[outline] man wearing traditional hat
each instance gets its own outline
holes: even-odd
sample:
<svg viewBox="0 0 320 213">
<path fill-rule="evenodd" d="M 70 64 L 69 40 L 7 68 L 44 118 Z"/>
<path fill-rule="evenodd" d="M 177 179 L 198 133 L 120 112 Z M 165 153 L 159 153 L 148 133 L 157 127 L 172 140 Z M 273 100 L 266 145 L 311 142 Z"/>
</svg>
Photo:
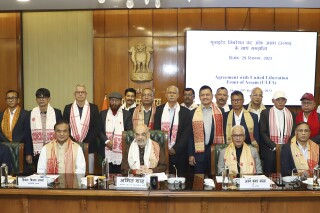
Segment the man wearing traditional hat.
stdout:
<svg viewBox="0 0 320 213">
<path fill-rule="evenodd" d="M 320 143 L 320 114 L 317 113 L 315 109 L 316 105 L 314 97 L 311 93 L 306 93 L 300 98 L 301 103 L 301 107 L 302 111 L 298 112 L 295 122 L 296 122 L 296 125 L 302 122 L 306 122 L 309 124 L 311 133 L 310 135 L 310 139 L 318 144 Z"/>
<path fill-rule="evenodd" d="M 275 103 L 273 107 L 266 109 L 261 112 L 260 121 L 260 151 L 261 157 L 263 161 L 263 171 L 266 173 L 272 173 L 276 172 L 276 144 L 285 144 L 289 142 L 290 137 L 294 135 L 294 131 L 295 127 L 294 117 L 293 113 L 288 110 L 285 106 L 287 101 L 285 93 L 282 91 L 276 91 L 273 96 L 272 102 Z"/>
<path fill-rule="evenodd" d="M 119 92 L 112 92 L 109 96 L 109 109 L 100 112 L 100 126 L 99 137 L 102 144 L 101 149 L 101 154 L 107 158 L 109 163 L 109 169 L 110 173 L 121 173 L 122 153 L 122 131 L 133 130 L 132 120 L 132 116 L 130 112 L 120 108 L 121 104 L 122 96 Z"/>
</svg>

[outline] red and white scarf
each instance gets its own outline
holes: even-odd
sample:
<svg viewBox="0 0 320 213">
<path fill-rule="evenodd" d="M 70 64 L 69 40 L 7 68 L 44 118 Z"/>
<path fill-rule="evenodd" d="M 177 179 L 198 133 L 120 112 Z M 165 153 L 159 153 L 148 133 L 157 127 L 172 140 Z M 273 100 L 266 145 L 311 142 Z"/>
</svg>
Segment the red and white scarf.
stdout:
<svg viewBox="0 0 320 213">
<path fill-rule="evenodd" d="M 310 138 L 312 138 L 319 134 L 320 130 L 320 124 L 319 120 L 318 115 L 315 109 L 313 110 L 312 110 L 307 119 L 307 123 L 309 124 L 311 132 Z M 296 124 L 298 124 L 304 121 L 304 115 L 303 111 L 301 111 L 297 114 L 296 119 Z"/>
<path fill-rule="evenodd" d="M 38 107 L 33 108 L 32 112 L 31 110 L 31 115 L 30 124 L 32 137 L 34 152 L 35 155 L 40 153 L 41 150 L 44 144 L 46 144 L 53 140 L 55 138 L 54 131 L 54 126 L 56 122 L 56 117 L 54 109 L 52 108 L 50 104 L 48 104 L 46 116 L 46 126 L 45 135 L 43 135 L 43 131 L 41 119 L 40 108 Z"/>
<path fill-rule="evenodd" d="M 170 117 L 169 108 L 170 110 L 168 103 L 166 103 L 164 107 L 161 119 L 161 130 L 163 131 L 167 131 L 168 133 L 168 146 L 170 150 L 174 145 L 175 145 L 177 136 L 179 121 L 179 116 L 180 106 L 177 102 L 175 106 L 175 111 L 173 121 L 173 123 L 171 123 L 172 121 Z M 172 130 L 171 128 L 172 126 Z M 171 132 L 171 136 L 170 134 Z"/>
<path fill-rule="evenodd" d="M 205 145 L 204 138 L 204 133 L 203 112 L 203 107 L 201 104 L 195 111 L 194 115 L 192 119 L 192 126 L 194 134 L 194 138 L 195 150 L 196 153 L 200 153 L 204 152 L 205 148 L 204 143 Z M 212 111 L 212 115 L 214 122 L 214 137 L 213 144 L 223 144 L 225 143 L 224 139 L 223 126 L 223 119 L 221 110 L 218 108 L 216 104 L 212 103 L 211 107 Z"/>
<path fill-rule="evenodd" d="M 79 109 L 75 100 L 71 106 L 70 116 L 70 120 L 71 136 L 78 142 L 83 142 L 83 141 L 86 137 L 88 132 L 90 121 L 90 105 L 88 101 L 86 99 L 85 104 L 84 103 L 81 119 L 80 116 Z"/>
<path fill-rule="evenodd" d="M 283 110 L 284 114 L 284 125 L 283 137 L 281 138 L 280 129 L 281 128 L 283 128 L 283 127 L 279 127 L 279 123 L 276 112 L 275 107 L 274 105 L 270 110 L 269 117 L 269 125 L 270 137 L 271 141 L 272 141 L 277 144 L 286 144 L 291 136 L 292 128 L 293 124 L 293 120 L 291 112 L 290 112 L 285 106 Z M 282 138 L 284 139 L 282 140 L 281 140 Z"/>
<path fill-rule="evenodd" d="M 144 155 L 143 157 L 144 161 L 144 165 L 148 168 L 154 168 L 158 165 L 160 152 L 160 147 L 157 142 L 155 142 L 150 139 L 149 138 L 144 148 Z M 128 153 L 128 163 L 130 168 L 133 169 L 140 169 L 140 158 L 139 147 L 136 141 L 134 140 L 131 144 Z"/>
<path fill-rule="evenodd" d="M 132 117 L 133 125 L 133 129 L 135 129 L 137 125 L 142 124 L 144 124 L 144 109 L 143 105 L 138 105 L 135 109 L 133 113 L 133 119 Z M 156 107 L 154 103 L 153 102 L 151 109 L 151 114 L 148 127 L 152 130 L 154 129 L 154 116 L 156 111 Z"/>
<path fill-rule="evenodd" d="M 113 140 L 113 148 L 111 151 L 106 145 L 105 150 L 105 157 L 111 162 L 115 165 L 120 165 L 122 161 L 122 133 L 124 130 L 123 117 L 123 113 L 122 108 L 119 108 L 116 115 L 114 116 L 112 112 L 113 111 L 109 109 L 107 113 L 105 131 L 106 129 L 106 135 L 109 140 Z"/>
</svg>

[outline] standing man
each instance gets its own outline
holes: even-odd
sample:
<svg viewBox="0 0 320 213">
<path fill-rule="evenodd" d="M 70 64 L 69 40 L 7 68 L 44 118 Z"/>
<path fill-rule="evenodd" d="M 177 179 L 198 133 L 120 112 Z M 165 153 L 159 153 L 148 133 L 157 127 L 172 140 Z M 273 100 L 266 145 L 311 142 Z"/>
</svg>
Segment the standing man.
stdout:
<svg viewBox="0 0 320 213">
<path fill-rule="evenodd" d="M 125 103 L 120 107 L 123 109 L 129 111 L 131 108 L 135 108 L 136 106 L 135 99 L 136 101 L 136 90 L 133 88 L 127 88 L 125 91 Z"/>
<path fill-rule="evenodd" d="M 16 90 L 9 90 L 6 94 L 6 101 L 8 108 L 2 113 L 0 113 L 0 122 L 1 126 L 0 131 L 0 141 L 5 142 L 19 142 L 24 143 L 25 151 L 25 155 L 32 155 L 32 146 L 30 132 L 30 123 L 29 116 L 27 111 L 22 109 L 19 105 L 20 101 L 19 94 Z"/>
<path fill-rule="evenodd" d="M 248 103 L 249 104 L 243 107 L 248 110 L 250 112 L 257 114 L 258 118 L 259 121 L 260 119 L 260 115 L 262 110 L 266 109 L 266 108 L 262 103 L 263 95 L 263 91 L 258 87 L 252 89 L 250 97 L 251 99 L 252 100 Z"/>
<path fill-rule="evenodd" d="M 243 106 L 244 100 L 243 93 L 239 91 L 234 91 L 231 95 L 232 110 L 228 113 L 225 113 L 224 117 L 225 129 L 227 144 L 228 144 L 232 143 L 231 130 L 234 125 L 242 125 L 245 129 L 245 134 L 246 136 L 244 141 L 248 144 L 252 144 L 257 147 L 258 147 L 259 135 L 259 128 L 258 117 L 257 115 L 246 110 Z"/>
<path fill-rule="evenodd" d="M 233 126 L 231 131 L 232 133 L 232 142 L 226 148 L 222 149 L 219 155 L 218 166 L 218 174 L 221 174 L 226 165 L 230 170 L 230 174 L 261 174 L 262 170 L 260 158 L 257 150 L 255 147 L 249 146 L 244 142 L 245 134 L 245 130 L 243 126 L 239 125 Z"/>
<path fill-rule="evenodd" d="M 158 130 L 167 131 L 168 133 L 169 164 L 169 174 L 175 174 L 174 164 L 179 175 L 184 175 L 187 173 L 188 157 L 188 141 L 190 136 L 191 128 L 191 123 L 190 112 L 186 107 L 181 107 L 177 101 L 179 96 L 179 89 L 175 86 L 169 86 L 166 90 L 167 103 L 157 107 L 155 117 L 155 129 Z"/>
<path fill-rule="evenodd" d="M 97 150 L 97 141 L 99 121 L 99 111 L 97 105 L 87 102 L 87 93 L 85 85 L 81 84 L 77 84 L 75 90 L 74 95 L 76 100 L 71 104 L 66 105 L 63 112 L 63 116 L 64 120 L 68 121 L 70 125 L 71 129 L 71 137 L 73 141 L 83 143 L 89 143 L 89 172 L 91 175 L 94 171 L 94 154 Z"/>
<path fill-rule="evenodd" d="M 310 93 L 306 93 L 300 98 L 301 103 L 301 107 L 302 111 L 298 112 L 297 116 L 296 117 L 295 123 L 298 124 L 302 122 L 306 122 L 309 124 L 311 133 L 310 132 L 310 137 L 312 141 L 316 142 L 318 145 L 320 142 L 320 114 L 317 113 L 315 108 L 316 106 L 315 99 L 314 101 L 314 96 Z"/>
<path fill-rule="evenodd" d="M 40 154 L 39 161 L 37 167 L 37 173 L 42 174 L 50 174 L 69 173 L 67 174 L 78 173 L 85 174 L 86 168 L 86 164 L 82 148 L 76 143 L 71 140 L 69 131 L 70 127 L 67 121 L 61 120 L 54 125 L 55 139 L 44 146 L 43 146 Z"/>
<path fill-rule="evenodd" d="M 27 163 L 33 163 L 36 169 L 38 160 L 42 147 L 54 139 L 54 126 L 58 121 L 62 120 L 62 114 L 60 110 L 54 108 L 49 104 L 50 100 L 50 91 L 45 88 L 41 88 L 37 90 L 35 95 L 38 106 L 32 109 L 30 117 L 30 124 L 31 132 L 33 147 L 33 153 L 34 157 L 27 155 Z"/>
<path fill-rule="evenodd" d="M 156 107 L 154 103 L 154 92 L 151 88 L 146 88 L 142 90 L 141 100 L 141 104 L 136 107 L 129 110 L 133 116 L 132 117 L 133 128 L 135 129 L 139 124 L 143 124 L 147 125 L 152 131 L 154 128 L 154 118 L 156 110 Z"/>
<path fill-rule="evenodd" d="M 296 125 L 295 136 L 291 140 L 291 141 L 284 145 L 281 150 L 281 174 L 284 176 L 288 176 L 292 175 L 292 171 L 296 168 L 296 172 L 308 171 L 313 170 L 315 166 L 319 165 L 319 146 L 314 142 L 310 139 L 311 132 L 310 127 L 307 122 L 302 122 Z"/>
<path fill-rule="evenodd" d="M 132 118 L 131 113 L 121 108 L 121 103 L 122 97 L 120 93 L 116 92 L 112 92 L 109 96 L 109 109 L 100 112 L 100 127 L 99 136 L 101 143 L 101 149 L 102 153 L 101 154 L 107 158 L 109 163 L 109 169 L 110 173 L 114 173 L 117 174 L 121 173 L 122 153 L 122 131 L 132 130 Z"/>
<path fill-rule="evenodd" d="M 184 92 L 184 97 L 183 95 L 184 101 L 181 105 L 182 106 L 183 106 L 189 109 L 190 111 L 198 107 L 199 106 L 195 103 L 194 102 L 195 97 L 195 93 L 193 89 L 191 88 L 185 88 L 183 92 Z"/>
<path fill-rule="evenodd" d="M 260 146 L 260 151 L 261 157 L 263 161 L 263 171 L 266 173 L 272 173 L 276 172 L 276 144 L 286 144 L 294 133 L 295 126 L 294 121 L 294 117 L 292 113 L 285 107 L 287 101 L 285 93 L 281 91 L 276 91 L 273 96 L 272 102 L 275 103 L 273 107 L 266 109 L 261 112 L 260 123 L 260 133 L 261 137 Z"/>
<path fill-rule="evenodd" d="M 212 102 L 213 98 L 212 89 L 208 86 L 205 85 L 200 88 L 199 95 L 201 103 L 196 109 L 191 111 L 192 123 L 192 132 L 189 143 L 189 165 L 194 166 L 194 173 L 199 174 L 204 174 L 211 175 L 211 146 L 214 144 L 224 144 L 223 121 L 223 114 L 217 105 Z"/>
<path fill-rule="evenodd" d="M 223 108 L 224 112 L 229 112 L 230 110 L 230 108 L 228 104 L 227 105 L 228 96 L 229 98 L 228 91 L 225 87 L 221 87 L 217 89 L 215 96 L 216 101 L 216 105 L 220 108 Z"/>
</svg>

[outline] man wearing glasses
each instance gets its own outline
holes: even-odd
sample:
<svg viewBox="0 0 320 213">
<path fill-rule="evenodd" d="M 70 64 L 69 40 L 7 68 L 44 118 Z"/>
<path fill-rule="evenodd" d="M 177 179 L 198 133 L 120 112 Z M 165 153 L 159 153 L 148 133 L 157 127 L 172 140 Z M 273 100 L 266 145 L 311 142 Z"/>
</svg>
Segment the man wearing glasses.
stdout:
<svg viewBox="0 0 320 213">
<path fill-rule="evenodd" d="M 291 140 L 291 141 L 284 145 L 281 150 L 281 174 L 284 176 L 288 176 L 292 174 L 292 171 L 296 170 L 299 173 L 304 171 L 308 172 L 310 170 L 314 169 L 315 166 L 319 164 L 319 146 L 314 142 L 310 139 L 311 131 L 309 124 L 305 122 L 302 122 L 297 125 L 295 132 L 295 136 Z"/>
<path fill-rule="evenodd" d="M 32 140 L 33 148 L 33 152 L 34 157 L 28 154 L 26 158 L 28 164 L 33 164 L 36 169 L 40 153 L 43 146 L 48 143 L 54 139 L 54 126 L 58 121 L 62 120 L 62 114 L 60 110 L 54 108 L 49 104 L 50 100 L 50 91 L 45 88 L 39 88 L 36 92 L 35 97 L 36 95 L 36 101 L 38 105 L 37 107 L 33 108 L 30 114 L 30 124 Z"/>
<path fill-rule="evenodd" d="M 244 142 L 245 136 L 245 130 L 243 126 L 239 125 L 232 126 L 231 132 L 232 142 L 226 148 L 222 149 L 219 155 L 218 166 L 218 174 L 221 174 L 223 170 L 226 166 L 230 169 L 230 174 L 261 174 L 262 172 L 261 162 L 256 148 L 248 145 Z"/>
<path fill-rule="evenodd" d="M 141 104 L 136 107 L 129 110 L 132 115 L 132 121 L 134 130 L 139 124 L 143 124 L 147 125 L 150 129 L 154 129 L 154 118 L 156 110 L 156 107 L 154 103 L 154 91 L 150 88 L 146 88 L 142 90 L 141 99 Z"/>
<path fill-rule="evenodd" d="M 311 133 L 310 132 L 310 137 L 312 141 L 316 142 L 318 145 L 320 142 L 320 114 L 317 113 L 315 107 L 316 106 L 314 96 L 310 93 L 306 93 L 300 98 L 301 103 L 301 107 L 302 111 L 298 112 L 296 116 L 296 121 L 295 119 L 296 124 L 303 122 L 307 122 L 309 124 Z"/>
<path fill-rule="evenodd" d="M 191 88 L 185 88 L 183 92 L 184 93 L 183 96 L 184 102 L 180 105 L 183 106 L 189 109 L 190 110 L 192 110 L 198 107 L 199 106 L 195 103 L 194 102 L 195 97 L 195 93 L 193 89 Z"/>
<path fill-rule="evenodd" d="M 70 136 L 73 141 L 81 143 L 89 143 L 89 172 L 91 175 L 94 171 L 94 154 L 97 150 L 97 143 L 96 143 L 98 132 L 99 120 L 99 111 L 97 105 L 87 102 L 87 93 L 85 85 L 81 84 L 77 84 L 75 90 L 74 95 L 76 100 L 71 104 L 66 105 L 63 112 L 63 118 L 70 123 L 71 132 Z"/>
<path fill-rule="evenodd" d="M 109 96 L 109 109 L 100 112 L 100 126 L 99 137 L 102 144 L 101 149 L 101 154 L 107 158 L 109 163 L 109 169 L 110 173 L 114 173 L 117 174 L 121 173 L 122 153 L 122 131 L 132 130 L 132 117 L 130 112 L 121 108 L 121 104 L 122 96 L 119 92 L 112 92 Z"/>
<path fill-rule="evenodd" d="M 225 128 L 224 126 L 225 131 L 227 144 L 228 144 L 232 143 L 231 130 L 234 125 L 242 125 L 245 129 L 245 137 L 244 141 L 248 144 L 252 144 L 256 147 L 258 147 L 259 135 L 259 128 L 258 117 L 255 113 L 250 112 L 243 107 L 244 100 L 243 95 L 243 93 L 239 91 L 235 91 L 231 93 L 231 97 L 232 109 L 231 111 L 224 114 L 224 122 Z"/>
<path fill-rule="evenodd" d="M 266 173 L 272 173 L 276 172 L 276 144 L 284 144 L 288 143 L 290 138 L 294 133 L 295 126 L 293 113 L 288 110 L 285 106 L 287 101 L 285 93 L 282 91 L 276 91 L 273 96 L 272 102 L 274 103 L 274 106 L 265 110 L 261 111 L 260 124 L 260 134 L 261 138 L 260 143 L 260 151 L 261 157 L 263 161 L 263 171 Z"/>
<path fill-rule="evenodd" d="M 263 92 L 261 88 L 257 87 L 256 87 L 252 89 L 250 97 L 251 99 L 252 100 L 248 103 L 249 104 L 243 107 L 248 110 L 250 112 L 254 113 L 258 115 L 258 120 L 260 119 L 260 115 L 262 110 L 266 109 L 262 102 L 263 96 Z"/>
</svg>

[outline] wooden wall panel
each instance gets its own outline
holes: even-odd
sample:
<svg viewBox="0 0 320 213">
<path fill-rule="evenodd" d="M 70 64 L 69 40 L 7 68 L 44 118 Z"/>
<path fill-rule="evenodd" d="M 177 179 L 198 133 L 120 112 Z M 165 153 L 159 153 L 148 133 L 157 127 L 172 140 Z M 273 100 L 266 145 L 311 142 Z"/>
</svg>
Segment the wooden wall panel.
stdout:
<svg viewBox="0 0 320 213">
<path fill-rule="evenodd" d="M 274 30 L 274 9 L 272 8 L 251 8 L 250 11 L 250 30 Z"/>
<path fill-rule="evenodd" d="M 20 26 L 21 25 L 17 26 L 18 20 L 19 19 L 20 19 L 19 13 L 0 13 L 0 38 L 16 38 L 19 36 Z"/>
<path fill-rule="evenodd" d="M 104 79 L 104 83 L 106 86 L 105 93 L 109 94 L 114 91 L 117 91 L 124 94 L 124 90 L 128 87 L 129 74 L 128 69 L 128 37 L 122 38 L 106 38 L 105 41 L 105 57 L 104 55 L 105 69 L 104 76 L 102 76 Z"/>
<path fill-rule="evenodd" d="M 153 36 L 177 36 L 177 10 L 175 9 L 162 9 L 158 10 L 153 10 Z"/>
<path fill-rule="evenodd" d="M 224 8 L 205 8 L 203 9 L 202 10 L 202 29 L 205 30 L 225 30 L 226 26 L 226 18 L 225 20 L 226 15 L 226 13 L 225 15 L 226 9 Z"/>
<path fill-rule="evenodd" d="M 103 10 L 97 10 L 93 11 L 93 21 L 94 35 L 95 39 L 97 37 L 104 37 L 105 35 L 105 11 Z"/>
<path fill-rule="evenodd" d="M 298 24 L 299 19 L 298 12 L 300 10 L 289 8 L 291 9 L 285 8 L 276 8 L 275 11 L 275 26 L 274 30 L 279 31 L 295 31 L 299 30 L 299 22 Z"/>
<path fill-rule="evenodd" d="M 129 13 L 129 36 L 152 36 L 153 32 L 152 19 L 152 10 L 130 10 Z"/>
<path fill-rule="evenodd" d="M 249 30 L 250 24 L 250 8 L 226 8 L 226 30 Z"/>
<path fill-rule="evenodd" d="M 201 9 L 178 9 L 178 36 L 185 36 L 185 31 L 188 30 L 200 30 L 201 28 Z"/>
<path fill-rule="evenodd" d="M 185 66 L 186 62 L 185 57 L 185 37 L 178 37 L 178 56 L 177 61 L 178 75 L 177 77 L 178 83 L 177 85 L 179 89 L 180 87 L 180 93 L 179 102 L 183 102 L 183 89 L 186 87 L 185 82 L 186 76 L 185 78 L 186 71 Z"/>
<path fill-rule="evenodd" d="M 177 37 L 156 37 L 153 41 L 153 45 L 155 50 L 154 57 L 154 86 L 156 90 L 156 97 L 162 98 L 163 102 L 165 102 L 165 92 L 167 87 L 171 85 L 177 85 L 177 77 L 178 73 L 177 66 Z"/>
<path fill-rule="evenodd" d="M 94 53 L 93 51 L 94 57 L 93 56 L 94 62 L 94 77 L 93 75 L 94 82 L 93 87 L 94 95 L 94 99 L 99 109 L 101 109 L 106 91 L 105 92 L 106 87 L 104 78 L 105 66 L 105 62 L 104 58 L 105 54 L 105 47 L 104 43 L 105 39 L 103 38 L 94 38 L 94 45 L 93 43 Z"/>
<path fill-rule="evenodd" d="M 128 10 L 106 10 L 105 13 L 105 36 L 108 37 L 127 37 L 128 35 Z"/>
</svg>

